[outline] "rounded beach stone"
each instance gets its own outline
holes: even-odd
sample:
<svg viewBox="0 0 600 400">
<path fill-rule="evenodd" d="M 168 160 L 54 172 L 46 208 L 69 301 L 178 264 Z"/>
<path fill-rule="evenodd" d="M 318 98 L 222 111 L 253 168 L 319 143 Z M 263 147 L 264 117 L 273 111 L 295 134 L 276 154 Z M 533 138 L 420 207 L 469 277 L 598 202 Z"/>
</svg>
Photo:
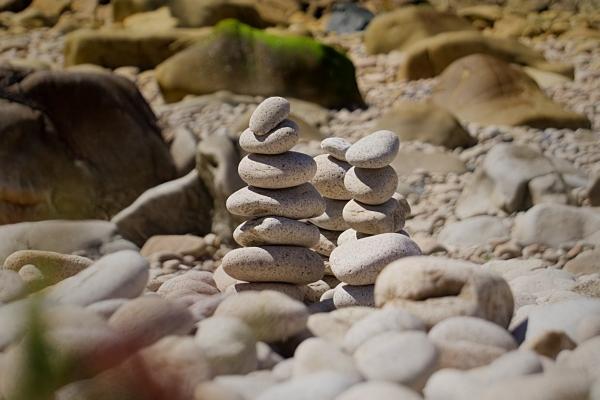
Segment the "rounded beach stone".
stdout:
<svg viewBox="0 0 600 400">
<path fill-rule="evenodd" d="M 434 344 L 430 341 L 425 333 L 416 331 L 401 332 L 389 332 L 378 335 L 360 345 L 354 354 L 357 367 L 368 380 L 372 380 L 393 382 L 405 385 L 416 390 L 421 390 L 435 368 L 438 357 L 438 353 Z"/>
<path fill-rule="evenodd" d="M 446 318 L 457 316 L 471 316 L 486 319 L 506 328 L 513 316 L 514 300 L 508 283 L 498 275 L 485 271 L 473 263 L 440 257 L 424 256 L 402 258 L 390 264 L 380 273 L 375 284 L 375 299 L 378 307 L 389 306 L 402 308 L 421 319 L 430 328 Z"/>
<path fill-rule="evenodd" d="M 194 320 L 190 312 L 184 307 L 175 303 L 167 301 L 156 295 L 144 296 L 130 301 L 120 307 L 109 319 L 108 324 L 117 332 L 129 341 L 130 345 L 139 349 L 150 345 L 162 338 L 169 335 L 186 335 L 193 329 Z"/>
<path fill-rule="evenodd" d="M 359 381 L 360 377 L 354 374 L 350 374 L 333 371 L 320 371 L 312 374 L 300 376 L 277 384 L 269 388 L 254 399 L 259 400 L 326 400 L 333 400 L 340 394 Z"/>
<path fill-rule="evenodd" d="M 315 188 L 309 182 L 295 187 L 275 190 L 250 187 L 246 187 L 239 190 L 234 193 L 227 199 L 226 204 L 227 210 L 233 214 L 248 217 L 279 216 L 295 219 L 302 219 L 315 217 L 320 215 L 325 211 L 326 205 L 324 200 Z"/>
<path fill-rule="evenodd" d="M 352 353 L 362 344 L 371 338 L 383 333 L 388 332 L 419 331 L 425 331 L 425 326 L 423 322 L 413 315 L 401 309 L 395 308 L 380 309 L 357 322 L 349 329 L 344 338 L 343 344 L 343 348 Z"/>
<path fill-rule="evenodd" d="M 250 130 L 259 136 L 267 134 L 289 116 L 290 110 L 290 105 L 289 101 L 281 97 L 269 97 L 259 104 L 250 117 L 249 126 Z"/>
<path fill-rule="evenodd" d="M 422 400 L 422 397 L 414 391 L 406 387 L 394 383 L 386 382 L 371 381 L 355 385 L 337 397 L 336 400 L 364 400 L 368 399 L 385 400 Z"/>
<path fill-rule="evenodd" d="M 373 234 L 373 235 L 400 231 L 404 226 L 407 213 L 404 204 L 404 199 L 399 200 L 395 193 L 392 198 L 380 205 L 369 205 L 353 200 L 349 201 L 345 206 L 343 210 L 343 217 L 350 227 L 361 233 Z"/>
<path fill-rule="evenodd" d="M 170 279 L 165 282 L 158 288 L 157 293 L 163 297 L 167 296 L 171 293 L 180 290 L 188 290 L 194 293 L 209 295 L 215 294 L 219 292 L 215 285 L 211 275 L 209 283 L 205 280 L 193 279 L 193 274 L 187 274 L 180 275 Z M 205 271 L 192 271 L 195 272 L 207 272 Z"/>
<path fill-rule="evenodd" d="M 398 153 L 399 147 L 399 139 L 395 133 L 387 130 L 379 130 L 361 139 L 352 145 L 346 152 L 346 160 L 354 166 L 362 168 L 381 168 L 390 165 Z"/>
<path fill-rule="evenodd" d="M 251 328 L 258 341 L 272 342 L 286 339 L 304 330 L 308 319 L 308 310 L 304 304 L 298 301 L 294 300 L 283 294 L 267 290 L 259 292 L 249 291 L 228 297 L 221 302 L 215 312 L 215 316 L 227 316 L 241 319 Z"/>
<path fill-rule="evenodd" d="M 297 285 L 288 283 L 272 282 L 239 282 L 232 285 L 227 288 L 227 293 L 239 293 L 247 291 L 259 291 L 268 290 L 278 292 L 286 295 L 293 299 L 300 301 L 304 301 L 304 291 Z"/>
<path fill-rule="evenodd" d="M 352 196 L 345 187 L 344 182 L 344 177 L 347 172 L 352 166 L 346 162 L 337 159 L 329 155 L 323 154 L 315 157 L 314 159 L 317 166 L 317 170 L 311 181 L 311 182 L 323 197 L 339 200 L 350 200 Z"/>
<path fill-rule="evenodd" d="M 269 133 L 265 135 L 256 135 L 252 130 L 248 129 L 244 130 L 241 134 L 239 140 L 240 147 L 248 153 L 265 154 L 281 154 L 293 148 L 299 142 L 299 129 L 297 124 L 293 120 L 286 119 L 279 124 Z"/>
<path fill-rule="evenodd" d="M 316 372 L 328 370 L 344 373 L 360 375 L 358 371 L 354 365 L 354 361 L 352 357 L 341 350 L 336 344 L 317 337 L 305 339 L 296 349 L 294 354 L 293 377 L 301 376 L 310 374 Z"/>
<path fill-rule="evenodd" d="M 316 217 L 312 218 L 308 221 L 322 229 L 334 231 L 343 231 L 347 229 L 348 225 L 343 217 L 343 211 L 347 201 L 341 200 L 333 200 L 328 198 L 324 198 L 326 206 L 324 213 Z"/>
<path fill-rule="evenodd" d="M 230 286 L 237 283 L 237 279 L 230 276 L 224 271 L 222 265 L 219 265 L 215 270 L 213 277 L 215 281 L 216 286 L 222 293 Z"/>
<path fill-rule="evenodd" d="M 24 265 L 33 265 L 41 272 L 44 277 L 44 285 L 52 285 L 78 273 L 91 265 L 93 261 L 85 257 L 58 253 L 49 251 L 31 250 L 21 250 L 11 254 L 5 260 L 2 268 L 18 272 Z"/>
<path fill-rule="evenodd" d="M 202 349 L 206 359 L 210 365 L 213 375 L 240 374 L 246 374 L 255 370 L 258 365 L 256 346 L 257 343 L 253 332 L 247 324 L 237 318 L 227 317 L 212 317 L 202 321 L 197 325 L 198 329 L 195 335 L 195 339 L 198 346 Z"/>
<path fill-rule="evenodd" d="M 375 306 L 374 297 L 374 285 L 362 285 L 360 286 L 350 285 L 346 283 L 341 283 L 335 287 L 333 295 L 333 302 L 336 308 L 340 308 L 358 306 L 373 307 Z"/>
<path fill-rule="evenodd" d="M 300 185 L 309 181 L 315 174 L 317 167 L 313 158 L 308 155 L 298 152 L 289 151 L 282 154 L 272 155 L 254 154 L 250 154 L 242 158 L 238 166 L 238 172 L 243 181 L 252 186 L 261 188 L 272 189 L 288 188 Z"/>
<path fill-rule="evenodd" d="M 233 237 L 236 242 L 242 246 L 275 245 L 289 245 L 305 247 L 311 247 L 318 244 L 320 235 L 319 229 L 314 225 L 283 217 L 276 217 L 264 217 L 251 219 L 246 221 L 238 226 L 233 233 Z"/>
<path fill-rule="evenodd" d="M 429 332 L 428 336 L 436 345 L 440 353 L 440 359 L 438 363 L 438 368 L 470 369 L 486 365 L 507 352 L 517 349 L 517 343 L 509 332 L 496 324 L 480 318 L 459 316 L 446 319 L 435 325 Z"/>
<path fill-rule="evenodd" d="M 235 249 L 229 252 L 223 257 L 222 264 L 223 270 L 230 276 L 240 280 L 251 282 L 282 282 L 304 284 L 316 281 L 322 278 L 324 271 L 323 261 L 317 253 L 307 248 L 292 246 L 264 246 L 262 247 L 251 247 Z"/>
<path fill-rule="evenodd" d="M 396 233 L 386 233 L 365 238 L 355 241 L 346 242 L 334 250 L 330 256 L 330 263 L 332 271 L 337 278 L 342 281 L 354 285 L 367 285 L 375 283 L 378 275 L 388 264 L 403 257 L 421 255 L 418 245 L 411 239 L 403 235 Z"/>
<path fill-rule="evenodd" d="M 395 192 L 398 184 L 398 175 L 392 167 L 386 165 L 386 167 L 374 169 L 369 169 L 353 167 L 347 172 L 344 178 L 344 184 L 346 188 L 352 195 L 353 199 L 362 203 L 372 205 L 376 205 L 384 203 L 390 199 Z"/>
<path fill-rule="evenodd" d="M 338 137 L 333 137 L 331 138 L 327 138 L 321 141 L 321 149 L 328 153 L 331 156 L 337 159 L 342 161 L 346 161 L 345 155 L 347 151 L 351 145 L 348 141 L 342 138 Z"/>
</svg>

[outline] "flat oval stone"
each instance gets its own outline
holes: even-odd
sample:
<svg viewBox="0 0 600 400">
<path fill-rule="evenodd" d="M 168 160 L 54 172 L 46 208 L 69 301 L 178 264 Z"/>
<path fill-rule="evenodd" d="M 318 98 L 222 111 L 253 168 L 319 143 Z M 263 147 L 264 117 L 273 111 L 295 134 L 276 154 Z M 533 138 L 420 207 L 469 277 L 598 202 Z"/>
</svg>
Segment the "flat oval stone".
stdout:
<svg viewBox="0 0 600 400">
<path fill-rule="evenodd" d="M 328 198 L 324 198 L 326 205 L 326 209 L 324 213 L 316 217 L 310 219 L 310 222 L 322 229 L 337 231 L 343 231 L 349 227 L 343 216 L 343 211 L 347 201 L 341 200 L 333 200 Z"/>
<path fill-rule="evenodd" d="M 250 117 L 249 126 L 250 130 L 260 136 L 268 133 L 289 116 L 290 110 L 290 103 L 284 97 L 269 97 L 259 104 Z"/>
<path fill-rule="evenodd" d="M 361 373 L 369 380 L 394 382 L 408 386 L 416 390 L 421 390 L 428 378 L 434 370 L 438 357 L 437 349 L 424 332 L 412 331 L 410 332 L 389 332 L 378 335 L 363 343 L 354 354 L 356 364 Z"/>
<path fill-rule="evenodd" d="M 363 285 L 359 286 L 342 283 L 335 287 L 333 297 L 333 303 L 337 309 L 356 306 L 375 307 L 374 294 L 374 285 Z"/>
<path fill-rule="evenodd" d="M 214 316 L 227 316 L 240 319 L 249 325 L 258 341 L 272 342 L 283 340 L 300 332 L 305 329 L 309 314 L 307 308 L 304 304 L 278 292 L 266 290 L 259 292 L 249 291 L 225 298 L 217 308 Z"/>
<path fill-rule="evenodd" d="M 343 217 L 350 227 L 359 232 L 373 235 L 382 233 L 399 232 L 404 226 L 408 208 L 404 205 L 405 201 L 395 194 L 392 198 L 380 205 L 370 205 L 351 200 L 345 206 L 343 212 Z"/>
<path fill-rule="evenodd" d="M 337 278 L 342 281 L 354 285 L 367 285 L 375 283 L 377 277 L 382 270 L 390 263 L 401 258 L 421 254 L 419 247 L 412 239 L 397 233 L 386 233 L 345 243 L 333 250 L 330 257 L 330 263 L 332 271 Z"/>
<path fill-rule="evenodd" d="M 243 181 L 251 186 L 269 189 L 274 189 L 287 188 L 297 186 L 307 182 L 315 175 L 317 168 L 316 164 L 312 157 L 303 153 L 290 151 L 282 154 L 274 155 L 251 154 L 243 157 L 238 166 L 238 172 Z"/>
<path fill-rule="evenodd" d="M 235 249 L 227 253 L 222 260 L 222 266 L 224 271 L 233 278 L 250 282 L 283 282 L 301 284 L 310 283 L 321 279 L 324 273 L 324 266 L 321 257 L 313 251 L 307 248 L 292 246 L 264 246 L 262 247 L 251 247 Z"/>
<path fill-rule="evenodd" d="M 342 138 L 338 137 L 334 137 L 330 138 L 327 138 L 321 141 L 321 148 L 331 156 L 337 159 L 342 161 L 346 161 L 345 155 L 347 151 L 351 145 L 348 141 Z"/>
<path fill-rule="evenodd" d="M 344 177 L 347 171 L 351 168 L 350 164 L 327 155 L 319 155 L 314 158 L 317 166 L 317 170 L 311 181 L 322 196 L 333 199 L 340 200 L 348 200 L 352 199 L 352 195 L 346 188 L 344 184 Z"/>
<path fill-rule="evenodd" d="M 319 241 L 319 229 L 314 225 L 283 217 L 276 217 L 265 217 L 250 219 L 239 225 L 235 230 L 233 234 L 234 239 L 239 245 L 247 247 L 251 246 L 270 245 L 289 245 L 305 247 L 314 247 Z"/>
<path fill-rule="evenodd" d="M 239 190 L 234 193 L 227 199 L 226 204 L 227 210 L 233 214 L 248 217 L 281 216 L 293 219 L 303 219 L 315 217 L 320 215 L 325 211 L 326 207 L 325 201 L 313 186 L 309 182 L 295 187 L 275 190 L 251 187 L 246 187 Z"/>
<path fill-rule="evenodd" d="M 346 152 L 346 160 L 354 166 L 365 168 L 381 168 L 391 164 L 398 152 L 399 148 L 399 140 L 397 135 L 393 132 L 385 130 L 379 130 L 361 139 L 352 145 Z"/>
<path fill-rule="evenodd" d="M 241 148 L 249 153 L 266 154 L 280 154 L 289 150 L 299 142 L 299 129 L 297 124 L 293 120 L 286 119 L 279 124 L 269 133 L 265 135 L 256 135 L 252 130 L 248 129 L 243 131 L 239 138 L 239 143 Z"/>
<path fill-rule="evenodd" d="M 346 188 L 352 195 L 353 199 L 362 203 L 372 205 L 376 205 L 384 203 L 392 197 L 398 185 L 398 176 L 394 169 L 390 166 L 374 169 L 369 169 L 353 167 L 347 172 L 344 178 L 344 184 Z"/>
</svg>

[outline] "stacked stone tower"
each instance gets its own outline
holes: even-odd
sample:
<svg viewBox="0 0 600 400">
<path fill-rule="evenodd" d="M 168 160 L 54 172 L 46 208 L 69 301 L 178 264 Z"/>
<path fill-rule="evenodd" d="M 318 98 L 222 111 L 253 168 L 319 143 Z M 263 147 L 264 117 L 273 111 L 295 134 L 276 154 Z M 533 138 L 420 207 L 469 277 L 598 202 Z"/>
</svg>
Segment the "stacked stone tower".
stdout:
<svg viewBox="0 0 600 400">
<path fill-rule="evenodd" d="M 299 220 L 308 219 L 321 215 L 326 209 L 325 201 L 310 182 L 318 167 L 309 155 L 289 150 L 299 141 L 298 126 L 288 118 L 291 106 L 285 98 L 271 97 L 262 102 L 251 116 L 249 126 L 240 136 L 239 145 L 249 154 L 242 159 L 238 167 L 239 176 L 249 185 L 232 194 L 227 200 L 226 206 L 230 213 L 250 218 L 235 229 L 234 238 L 243 248 L 232 250 L 222 259 L 222 269 L 230 276 L 242 282 L 235 285 L 235 290 L 277 290 L 298 298 L 302 298 L 302 290 L 298 287 L 321 279 L 324 272 L 324 263 L 320 256 L 310 249 L 319 242 L 319 231 L 317 227 Z"/>
<path fill-rule="evenodd" d="M 333 295 L 334 304 L 338 307 L 357 305 L 374 305 L 373 288 L 378 274 L 387 264 L 402 257 L 420 254 L 420 249 L 409 237 L 401 232 L 410 209 L 406 200 L 394 192 L 398 183 L 398 176 L 390 164 L 398 154 L 399 140 L 395 133 L 388 131 L 377 131 L 353 144 L 345 153 L 346 160 L 352 166 L 344 176 L 344 187 L 353 198 L 343 207 L 342 218 L 350 228 L 338 236 L 338 247 L 331 253 L 329 262 L 333 273 L 343 283 L 337 286 Z"/>
</svg>

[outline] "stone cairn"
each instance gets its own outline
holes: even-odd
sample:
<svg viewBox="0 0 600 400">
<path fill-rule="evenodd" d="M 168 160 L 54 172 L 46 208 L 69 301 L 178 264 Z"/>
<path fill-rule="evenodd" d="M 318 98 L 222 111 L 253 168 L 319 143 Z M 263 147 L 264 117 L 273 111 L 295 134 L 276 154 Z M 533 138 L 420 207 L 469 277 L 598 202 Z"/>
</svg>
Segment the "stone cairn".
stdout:
<svg viewBox="0 0 600 400">
<path fill-rule="evenodd" d="M 345 159 L 352 166 L 344 175 L 343 186 L 352 199 L 345 204 L 341 213 L 344 221 L 350 228 L 344 231 L 338 238 L 338 246 L 331 252 L 329 261 L 332 272 L 343 283 L 337 286 L 333 292 L 333 302 L 336 308 L 355 305 L 374 306 L 374 284 L 380 271 L 391 262 L 403 257 L 421 254 L 419 247 L 402 229 L 410 209 L 406 200 L 395 192 L 398 182 L 398 176 L 390 165 L 398 153 L 399 147 L 399 139 L 395 133 L 388 131 L 377 131 L 361 139 L 348 148 L 345 153 Z"/>
<path fill-rule="evenodd" d="M 343 218 L 342 211 L 347 202 L 352 199 L 352 194 L 344 187 L 344 177 L 352 166 L 346 162 L 345 153 L 351 145 L 344 138 L 326 138 L 321 143 L 321 148 L 327 153 L 319 155 L 314 158 L 318 169 L 311 182 L 323 197 L 326 203 L 326 211 L 318 217 L 311 218 L 310 222 L 318 227 L 320 232 L 320 239 L 318 245 L 312 248 L 324 257 L 325 269 L 325 276 L 323 280 L 331 287 L 335 287 L 339 282 L 330 269 L 328 258 L 335 248 L 339 235 L 350 227 Z"/>
<path fill-rule="evenodd" d="M 303 298 L 306 284 L 320 280 L 324 273 L 324 263 L 319 255 L 309 248 L 318 245 L 320 233 L 317 227 L 301 220 L 317 217 L 325 212 L 326 203 L 310 181 L 316 173 L 317 167 L 313 158 L 303 153 L 289 151 L 299 140 L 298 125 L 289 119 L 290 105 L 286 99 L 279 97 L 271 97 L 262 102 L 250 117 L 249 127 L 240 135 L 239 144 L 249 154 L 240 161 L 238 172 L 243 181 L 249 185 L 232 194 L 226 201 L 226 206 L 230 213 L 250 218 L 237 227 L 233 235 L 236 242 L 244 247 L 230 251 L 222 260 L 223 271 L 231 277 L 242 282 L 232 286 L 234 291 L 253 290 L 276 290 L 299 299 Z"/>
</svg>

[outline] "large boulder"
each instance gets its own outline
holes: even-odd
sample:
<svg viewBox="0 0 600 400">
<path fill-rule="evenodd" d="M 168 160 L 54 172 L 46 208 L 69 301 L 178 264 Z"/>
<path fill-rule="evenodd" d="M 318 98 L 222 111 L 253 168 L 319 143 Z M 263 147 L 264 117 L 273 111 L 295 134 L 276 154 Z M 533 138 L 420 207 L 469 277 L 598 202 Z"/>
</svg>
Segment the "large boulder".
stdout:
<svg viewBox="0 0 600 400">
<path fill-rule="evenodd" d="M 577 242 L 587 243 L 593 245 L 600 245 L 600 208 L 575 207 L 557 204 L 540 204 L 533 207 L 525 213 L 516 218 L 512 236 L 524 246 L 536 243 L 555 248 L 565 245 L 571 245 Z"/>
<path fill-rule="evenodd" d="M 567 110 L 547 97 L 535 82 L 521 68 L 489 55 L 475 54 L 457 60 L 448 66 L 440 76 L 439 81 L 433 92 L 433 102 L 451 111 L 462 121 L 475 122 L 486 125 L 526 125 L 537 128 L 590 128 L 590 122 L 586 117 Z"/>
<path fill-rule="evenodd" d="M 398 134 L 399 138 L 403 141 L 417 140 L 443 146 L 452 149 L 458 147 L 468 147 L 474 145 L 476 141 L 462 126 L 451 113 L 444 109 L 431 103 L 407 102 L 396 103 L 395 108 L 383 116 L 377 121 L 376 130 L 389 130 Z"/>
<path fill-rule="evenodd" d="M 42 71 L 31 74 L 19 83 L 11 86 L 6 92 L 7 99 L 0 99 L 0 167 L 0 224 L 47 219 L 63 219 L 109 218 L 132 201 L 146 189 L 172 178 L 175 170 L 166 145 L 163 141 L 154 115 L 134 84 L 123 78 L 108 73 Z"/>
<path fill-rule="evenodd" d="M 212 26 L 224 19 L 234 18 L 244 23 L 257 27 L 263 27 L 280 23 L 287 23 L 289 18 L 294 12 L 299 10 L 299 1 L 295 0 L 113 0 L 113 16 L 116 21 L 121 21 L 132 14 L 151 11 L 167 5 L 173 16 L 177 18 L 180 26 L 189 27 L 195 27 Z"/>
<path fill-rule="evenodd" d="M 204 29 L 178 29 L 155 31 L 119 29 L 107 29 L 105 30 L 78 30 L 68 35 L 66 39 L 64 52 L 65 56 L 64 66 L 69 66 L 81 64 L 94 64 L 109 68 L 117 68 L 123 66 L 135 66 L 141 69 L 152 69 L 165 60 L 192 44 L 200 38 L 210 34 L 210 30 Z"/>
<path fill-rule="evenodd" d="M 468 21 L 454 14 L 439 11 L 428 5 L 420 5 L 403 7 L 391 12 L 380 14 L 373 19 L 365 31 L 364 42 L 367 52 L 371 54 L 387 53 L 393 50 L 405 50 L 408 46 L 421 40 L 444 32 L 470 30 L 474 29 Z"/>
<path fill-rule="evenodd" d="M 332 108 L 342 107 L 355 108 L 365 105 L 356 83 L 354 66 L 348 58 L 333 48 L 306 37 L 281 36 L 264 32 L 233 20 L 227 20 L 218 24 L 211 37 L 201 40 L 193 46 L 177 54 L 158 66 L 156 75 L 164 96 L 169 101 L 177 101 L 187 94 L 207 94 L 222 90 L 228 90 L 236 93 L 266 96 L 274 95 L 292 97 L 310 101 Z"/>
<path fill-rule="evenodd" d="M 441 34 L 421 40 L 406 48 L 406 58 L 399 71 L 398 78 L 411 80 L 429 78 L 439 75 L 449 65 L 460 58 L 477 53 L 490 55 L 511 63 L 515 63 L 530 66 L 540 70 L 558 73 L 573 78 L 573 67 L 563 64 L 549 63 L 542 54 L 513 39 L 485 36 L 477 31 L 442 32 Z"/>
</svg>

